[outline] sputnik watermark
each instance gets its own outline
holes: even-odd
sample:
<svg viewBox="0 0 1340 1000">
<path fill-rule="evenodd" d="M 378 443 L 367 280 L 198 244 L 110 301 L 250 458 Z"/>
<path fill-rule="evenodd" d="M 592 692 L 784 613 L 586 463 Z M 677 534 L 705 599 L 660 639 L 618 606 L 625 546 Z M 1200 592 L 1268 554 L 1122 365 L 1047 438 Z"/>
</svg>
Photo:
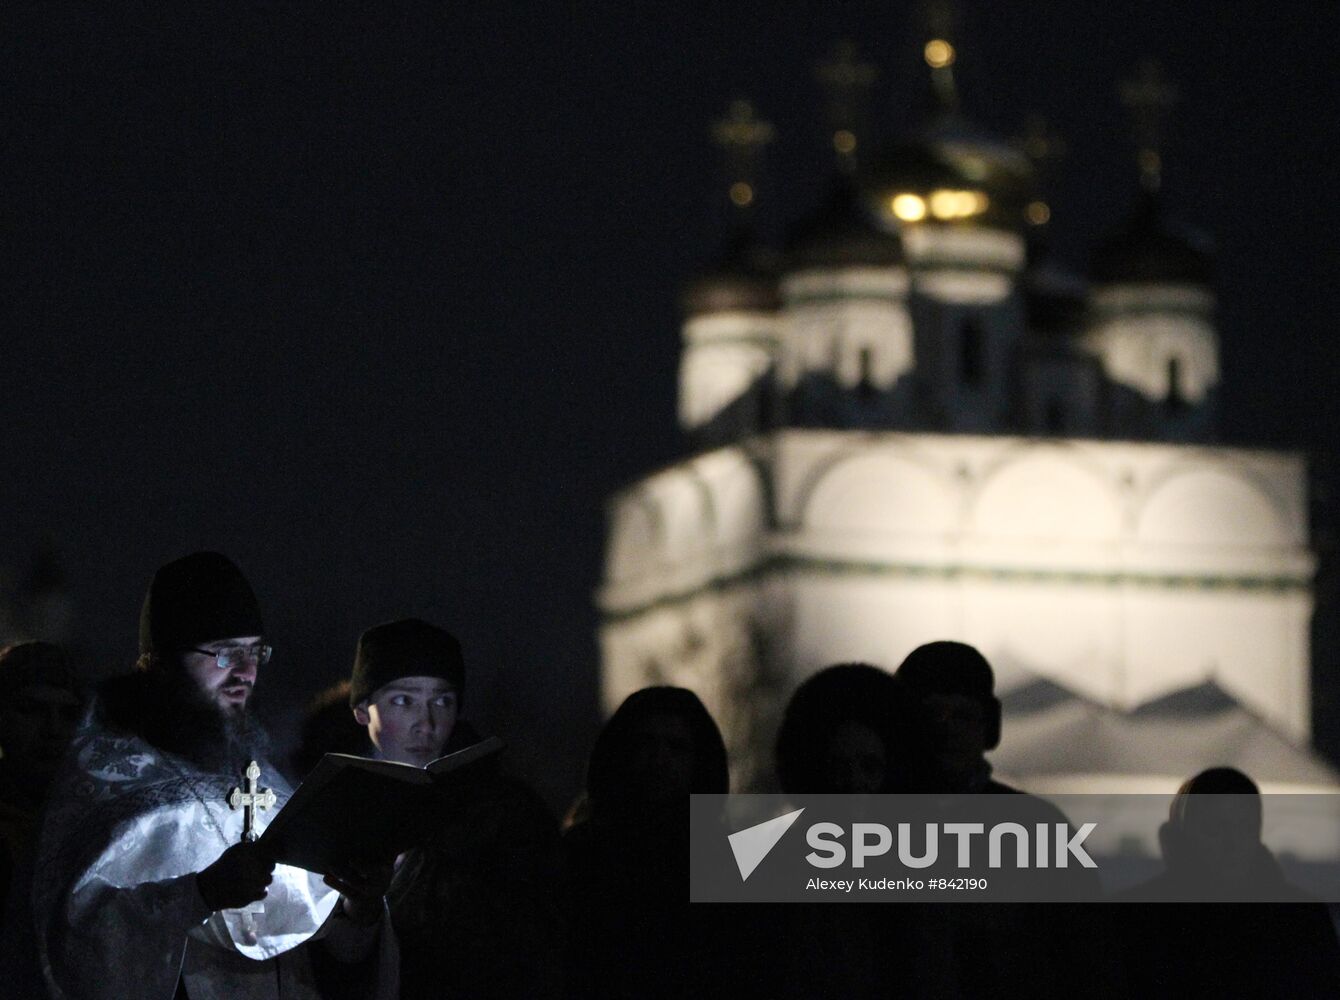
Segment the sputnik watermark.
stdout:
<svg viewBox="0 0 1340 1000">
<path fill-rule="evenodd" d="M 854 891 L 867 892 L 899 892 L 910 893 L 922 891 L 928 888 L 939 890 L 986 890 L 989 886 L 989 880 L 982 878 L 931 879 L 901 878 L 887 878 L 871 879 L 867 878 L 830 880 L 817 878 L 807 880 L 805 889 L 849 894 Z"/>
<path fill-rule="evenodd" d="M 1096 823 L 1085 823 L 1072 834 L 1067 823 L 1035 823 L 1032 833 L 1021 823 L 1005 822 L 992 825 L 989 831 L 983 823 L 954 822 L 941 824 L 927 823 L 921 853 L 914 852 L 911 823 L 897 823 L 897 858 L 904 867 L 918 869 L 933 867 L 939 859 L 940 832 L 957 841 L 956 867 L 973 869 L 973 837 L 982 837 L 986 844 L 988 868 L 1000 869 L 1006 837 L 1013 841 L 1014 868 L 1066 868 L 1072 858 L 1087 869 L 1098 867 L 1083 847 L 1084 840 L 1096 829 Z M 843 840 L 847 831 L 837 823 L 819 821 L 806 829 L 806 842 L 812 849 L 804 858 L 813 867 L 824 869 L 840 867 L 849 862 L 853 868 L 865 868 L 868 859 L 887 855 L 894 845 L 894 833 L 886 824 L 861 822 L 852 823 L 850 852 Z M 805 810 L 799 809 L 727 836 L 742 880 L 746 881 Z M 840 881 L 850 891 L 855 881 Z M 826 884 L 806 887 L 827 888 Z"/>
<path fill-rule="evenodd" d="M 1036 823 L 1032 835 L 1035 851 L 1030 852 L 1030 832 L 1024 825 L 1014 822 L 993 824 L 988 832 L 983 823 L 952 822 L 943 824 L 925 823 L 925 839 L 921 854 L 913 853 L 910 823 L 897 824 L 897 858 L 904 867 L 917 869 L 933 867 L 939 859 L 939 836 L 941 831 L 957 840 L 956 867 L 963 869 L 973 868 L 973 836 L 984 835 L 987 846 L 989 869 L 1002 868 L 1002 846 L 1007 836 L 1014 841 L 1014 868 L 1067 868 L 1071 857 L 1086 868 L 1097 868 L 1096 864 L 1083 848 L 1083 841 L 1098 827 L 1094 822 L 1085 823 L 1070 836 L 1068 823 Z M 808 827 L 806 841 L 813 850 L 805 856 L 807 862 L 817 868 L 834 868 L 846 865 L 849 851 L 842 841 L 846 831 L 837 823 L 821 822 Z M 855 868 L 864 868 L 868 859 L 889 854 L 895 837 L 889 827 L 879 823 L 858 822 L 851 825 L 850 864 Z M 1051 827 L 1055 830 L 1054 854 L 1050 848 Z"/>
<path fill-rule="evenodd" d="M 1056 796 L 1049 800 L 1023 794 L 903 795 L 862 796 L 693 796 L 690 811 L 690 900 L 703 902 L 922 901 L 953 899 L 984 902 L 1199 901 L 1287 902 L 1301 899 L 1340 900 L 1340 796 L 1266 796 L 1245 804 L 1267 817 L 1264 829 L 1223 822 L 1206 830 L 1174 830 L 1181 840 L 1163 838 L 1169 823 L 1169 795 Z M 1199 844 L 1198 836 L 1210 847 L 1172 852 L 1166 845 Z M 1227 803 L 1209 816 L 1236 815 Z"/>
<path fill-rule="evenodd" d="M 743 883 L 748 878 L 804 811 L 799 809 L 732 834 L 727 837 Z"/>
</svg>

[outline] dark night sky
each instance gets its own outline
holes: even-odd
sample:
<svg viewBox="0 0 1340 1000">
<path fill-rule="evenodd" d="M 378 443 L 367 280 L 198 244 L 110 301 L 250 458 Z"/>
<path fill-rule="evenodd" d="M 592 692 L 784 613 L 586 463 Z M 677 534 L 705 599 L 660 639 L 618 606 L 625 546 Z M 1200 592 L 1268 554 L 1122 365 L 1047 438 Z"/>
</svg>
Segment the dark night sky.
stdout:
<svg viewBox="0 0 1340 1000">
<path fill-rule="evenodd" d="M 853 36 L 884 71 L 873 114 L 887 136 L 912 121 L 923 74 L 912 4 L 867 3 L 433 4 L 405 13 L 347 7 L 192 4 L 190 20 L 152 5 L 11 5 L 2 37 L 6 328 L 0 378 L 5 480 L 0 562 L 19 564 L 43 532 L 59 540 L 89 657 L 104 672 L 130 663 L 142 590 L 156 565 L 195 547 L 228 551 L 257 584 L 278 652 L 268 678 L 272 711 L 346 672 L 362 627 L 406 612 L 424 615 L 460 633 L 474 671 L 466 705 L 515 743 L 520 760 L 553 794 L 571 791 L 596 718 L 593 590 L 598 580 L 604 498 L 618 485 L 681 453 L 673 418 L 680 286 L 722 237 L 708 124 L 735 95 L 749 95 L 779 130 L 759 204 L 775 229 L 817 201 L 829 170 L 812 65 L 839 36 Z M 1182 90 L 1166 170 L 1168 204 L 1217 239 L 1226 437 L 1314 449 L 1331 446 L 1337 384 L 1337 45 L 1340 5 L 1326 0 L 1225 6 L 1111 0 L 1107 3 L 965 4 L 958 77 L 969 114 L 1008 136 L 1031 110 L 1044 112 L 1071 146 L 1053 202 L 1057 246 L 1077 265 L 1130 204 L 1135 180 L 1114 83 L 1146 55 L 1161 58 Z"/>
</svg>

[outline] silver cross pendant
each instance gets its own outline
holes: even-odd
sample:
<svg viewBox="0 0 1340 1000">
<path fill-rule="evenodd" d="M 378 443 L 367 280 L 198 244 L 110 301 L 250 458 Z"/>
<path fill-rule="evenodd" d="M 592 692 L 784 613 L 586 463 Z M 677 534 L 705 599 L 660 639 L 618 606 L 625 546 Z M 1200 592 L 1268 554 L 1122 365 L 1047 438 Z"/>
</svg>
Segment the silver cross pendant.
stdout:
<svg viewBox="0 0 1340 1000">
<path fill-rule="evenodd" d="M 235 787 L 229 792 L 228 803 L 231 810 L 243 810 L 243 823 L 242 842 L 247 843 L 254 842 L 258 836 L 255 826 L 257 810 L 267 810 L 273 807 L 277 799 L 275 792 L 270 788 L 261 789 L 257 787 L 261 772 L 258 762 L 252 760 L 245 771 L 246 787 Z M 245 944 L 255 944 L 259 936 L 255 916 L 265 912 L 263 900 L 258 900 L 239 910 Z"/>
</svg>

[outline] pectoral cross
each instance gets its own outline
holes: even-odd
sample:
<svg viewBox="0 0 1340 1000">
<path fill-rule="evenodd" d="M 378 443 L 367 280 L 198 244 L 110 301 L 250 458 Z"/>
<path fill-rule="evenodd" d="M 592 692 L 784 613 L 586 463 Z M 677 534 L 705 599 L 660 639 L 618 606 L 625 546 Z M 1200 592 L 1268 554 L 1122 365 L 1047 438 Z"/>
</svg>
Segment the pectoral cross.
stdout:
<svg viewBox="0 0 1340 1000">
<path fill-rule="evenodd" d="M 257 787 L 261 772 L 258 762 L 252 760 L 245 770 L 246 788 L 235 787 L 229 792 L 228 805 L 234 811 L 243 809 L 243 823 L 242 842 L 247 843 L 253 842 L 259 837 L 255 829 L 257 809 L 268 810 L 276 804 L 277 796 L 271 788 L 261 789 Z M 254 944 L 259 936 L 254 915 L 265 913 L 263 900 L 257 900 L 240 910 L 243 932 L 248 944 Z"/>
<path fill-rule="evenodd" d="M 274 806 L 277 797 L 272 789 L 258 789 L 257 785 L 261 772 L 258 763 L 254 760 L 249 763 L 245 773 L 247 787 L 245 791 L 240 787 L 235 787 L 230 791 L 228 802 L 231 809 L 235 811 L 241 808 L 244 812 L 244 820 L 242 838 L 243 842 L 254 842 L 258 836 L 255 829 L 256 809 L 267 810 Z"/>
</svg>

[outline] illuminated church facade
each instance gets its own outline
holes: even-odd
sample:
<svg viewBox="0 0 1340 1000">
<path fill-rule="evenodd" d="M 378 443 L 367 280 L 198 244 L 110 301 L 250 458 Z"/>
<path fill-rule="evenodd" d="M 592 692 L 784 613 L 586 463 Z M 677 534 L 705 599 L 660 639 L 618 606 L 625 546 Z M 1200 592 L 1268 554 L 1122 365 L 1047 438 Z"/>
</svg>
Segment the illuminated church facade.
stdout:
<svg viewBox="0 0 1340 1000">
<path fill-rule="evenodd" d="M 1146 746 L 1158 725 L 1216 734 L 1205 763 L 1250 766 L 1267 789 L 1328 784 L 1331 773 L 1310 755 L 1309 635 L 1314 565 L 1307 524 L 1307 469 L 1301 455 L 1213 444 L 1219 361 L 1209 256 L 1200 241 L 1168 223 L 1160 197 L 1158 143 L 1141 142 L 1141 194 L 1125 226 L 1102 241 L 1085 281 L 1054 265 L 1044 248 L 1048 206 L 1038 193 L 1036 158 L 977 129 L 957 111 L 950 43 L 934 37 L 924 49 L 936 102 L 922 129 L 855 170 L 856 133 L 836 117 L 839 168 L 822 208 L 793 228 L 780 255 L 768 259 L 742 227 L 724 257 L 686 290 L 678 416 L 697 452 L 624 488 L 608 503 L 609 531 L 598 604 L 605 710 L 646 684 L 693 688 L 723 726 L 738 790 L 769 787 L 773 734 L 787 697 L 804 678 L 829 664 L 861 660 L 893 668 L 919 643 L 949 637 L 977 645 L 996 668 L 1007 717 L 995 768 L 1010 778 L 1059 790 L 1164 789 L 1196 762 Z M 717 129 L 723 143 L 747 150 L 767 139 L 767 127 L 740 105 Z M 1148 110 L 1160 100 L 1156 78 L 1127 88 L 1130 105 Z M 826 72 L 857 86 L 870 71 L 846 55 Z M 747 208 L 750 177 L 740 169 L 731 197 Z M 1065 755 L 1065 740 L 1087 740 L 1090 752 Z"/>
</svg>

